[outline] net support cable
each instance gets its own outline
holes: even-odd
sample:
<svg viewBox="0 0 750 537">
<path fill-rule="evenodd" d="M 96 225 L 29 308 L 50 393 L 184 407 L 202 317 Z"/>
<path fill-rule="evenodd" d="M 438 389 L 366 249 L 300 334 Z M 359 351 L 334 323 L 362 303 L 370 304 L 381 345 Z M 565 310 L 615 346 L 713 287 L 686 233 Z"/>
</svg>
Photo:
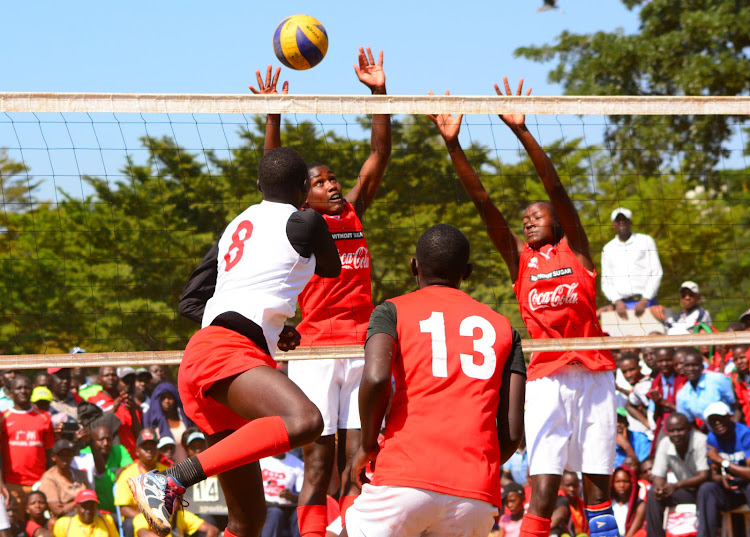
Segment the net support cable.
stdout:
<svg viewBox="0 0 750 537">
<path fill-rule="evenodd" d="M 172 113 L 251 114 L 257 113 L 306 114 L 422 114 L 430 113 L 503 114 L 519 113 L 548 115 L 750 115 L 750 97 L 676 96 L 526 96 L 522 97 L 494 96 L 322 95 L 179 94 L 61 93 L 25 92 L 0 92 L 0 112 L 77 113 L 107 113 L 168 114 Z"/>
<path fill-rule="evenodd" d="M 540 352 L 559 352 L 575 350 L 634 348 L 694 347 L 704 345 L 725 345 L 750 344 L 750 331 L 663 336 L 592 337 L 588 338 L 546 339 L 523 339 L 522 344 L 525 353 Z M 72 354 L 46 354 L 6 355 L 0 356 L 0 369 L 34 369 L 52 367 L 89 367 L 126 365 L 130 366 L 169 365 L 180 365 L 183 351 L 134 351 L 123 352 Z M 275 358 L 277 362 L 296 360 L 340 359 L 355 359 L 364 357 L 364 348 L 360 344 L 335 347 L 306 347 L 287 352 L 278 352 Z"/>
</svg>

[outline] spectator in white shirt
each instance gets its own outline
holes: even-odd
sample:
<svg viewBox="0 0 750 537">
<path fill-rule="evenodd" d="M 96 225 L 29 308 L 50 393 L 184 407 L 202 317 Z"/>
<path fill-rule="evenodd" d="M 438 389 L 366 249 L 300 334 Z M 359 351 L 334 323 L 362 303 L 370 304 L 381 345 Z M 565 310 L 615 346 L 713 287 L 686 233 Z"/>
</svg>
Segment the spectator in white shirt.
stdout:
<svg viewBox="0 0 750 537">
<path fill-rule="evenodd" d="M 691 328 L 700 322 L 712 326 L 711 314 L 701 306 L 702 299 L 698 285 L 692 281 L 686 281 L 681 284 L 679 291 L 682 312 L 669 318 L 665 323 L 668 335 L 682 335 L 691 333 Z"/>
<path fill-rule="evenodd" d="M 656 245 L 651 236 L 631 231 L 632 213 L 629 209 L 621 207 L 614 210 L 611 215 L 616 237 L 606 244 L 603 248 L 601 260 L 601 271 L 602 291 L 613 306 L 618 315 L 624 319 L 628 318 L 627 310 L 634 309 L 636 316 L 640 317 L 649 306 L 658 305 L 656 300 L 663 273 Z"/>
</svg>

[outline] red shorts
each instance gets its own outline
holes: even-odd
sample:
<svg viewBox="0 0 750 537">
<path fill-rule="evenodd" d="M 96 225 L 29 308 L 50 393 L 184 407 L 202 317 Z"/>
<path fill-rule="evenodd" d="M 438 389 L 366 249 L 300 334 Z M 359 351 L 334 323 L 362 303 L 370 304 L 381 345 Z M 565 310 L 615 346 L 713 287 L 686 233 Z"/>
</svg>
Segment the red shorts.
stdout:
<svg viewBox="0 0 750 537">
<path fill-rule="evenodd" d="M 205 394 L 215 382 L 228 378 L 259 366 L 277 367 L 274 359 L 246 337 L 234 331 L 219 326 L 209 326 L 198 331 L 190 340 L 184 352 L 178 375 L 178 386 L 185 413 L 204 433 L 213 434 L 226 430 L 237 430 L 249 421 Z"/>
</svg>

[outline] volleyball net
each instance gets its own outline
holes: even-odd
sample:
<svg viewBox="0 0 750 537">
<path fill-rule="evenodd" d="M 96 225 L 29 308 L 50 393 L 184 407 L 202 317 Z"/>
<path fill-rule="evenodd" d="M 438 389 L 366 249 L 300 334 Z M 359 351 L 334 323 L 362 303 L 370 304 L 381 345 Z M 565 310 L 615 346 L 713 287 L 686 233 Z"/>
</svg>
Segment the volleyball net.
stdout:
<svg viewBox="0 0 750 537">
<path fill-rule="evenodd" d="M 644 334 L 623 337 L 523 341 L 526 352 L 549 350 L 750 344 L 750 331 L 724 332 L 750 305 L 750 159 L 748 155 L 749 97 L 548 97 L 420 96 L 50 94 L 0 93 L 0 184 L 3 196 L 0 229 L 0 368 L 68 367 L 119 364 L 139 365 L 180 363 L 181 351 L 197 326 L 176 313 L 178 300 L 189 275 L 232 218 L 261 197 L 256 189 L 256 169 L 263 152 L 265 114 L 283 114 L 282 143 L 300 151 L 307 160 L 327 163 L 348 191 L 368 155 L 371 114 L 392 114 L 393 152 L 377 197 L 363 222 L 372 260 L 374 303 L 414 289 L 408 264 L 419 236 L 429 226 L 443 221 L 461 229 L 470 237 L 475 272 L 462 289 L 506 316 L 524 334 L 508 272 L 456 176 L 440 135 L 426 113 L 465 113 L 460 141 L 490 194 L 519 233 L 523 208 L 531 201 L 547 197 L 524 150 L 497 114 L 526 113 L 526 124 L 548 153 L 581 215 L 598 270 L 602 246 L 614 237 L 610 212 L 623 205 L 633 212 L 633 231 L 651 235 L 656 241 L 664 273 L 658 295 L 660 305 L 679 313 L 679 286 L 685 279 L 696 282 L 718 333 L 663 336 Z M 348 358 L 363 355 L 359 346 L 277 352 L 277 359 Z M 87 348 L 88 354 L 65 355 L 74 345 Z M 607 298 L 598 290 L 598 304 L 607 305 Z"/>
</svg>

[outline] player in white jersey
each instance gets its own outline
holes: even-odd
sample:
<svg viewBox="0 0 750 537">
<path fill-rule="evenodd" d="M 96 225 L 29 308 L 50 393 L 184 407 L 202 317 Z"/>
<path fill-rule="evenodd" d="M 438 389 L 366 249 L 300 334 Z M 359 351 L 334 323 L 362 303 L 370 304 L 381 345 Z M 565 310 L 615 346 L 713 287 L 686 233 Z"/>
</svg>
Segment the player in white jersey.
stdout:
<svg viewBox="0 0 750 537">
<path fill-rule="evenodd" d="M 128 481 L 131 489 L 152 530 L 164 537 L 171 531 L 171 521 L 185 488 L 217 474 L 229 509 L 229 523 L 224 535 L 238 537 L 258 535 L 262 529 L 266 505 L 258 460 L 315 441 L 324 427 L 319 411 L 293 382 L 277 370 L 273 356 L 285 319 L 294 315 L 297 296 L 314 273 L 324 277 L 337 277 L 341 268 L 339 256 L 323 218 L 313 211 L 298 211 L 306 199 L 310 184 L 306 164 L 298 152 L 288 148 L 279 148 L 267 153 L 259 163 L 258 186 L 265 200 L 249 208 L 229 224 L 221 238 L 191 277 L 179 309 L 201 317 L 203 328 L 192 337 L 184 353 L 179 376 L 179 387 L 186 414 L 206 433 L 209 448 L 163 473 L 142 474 Z"/>
</svg>

